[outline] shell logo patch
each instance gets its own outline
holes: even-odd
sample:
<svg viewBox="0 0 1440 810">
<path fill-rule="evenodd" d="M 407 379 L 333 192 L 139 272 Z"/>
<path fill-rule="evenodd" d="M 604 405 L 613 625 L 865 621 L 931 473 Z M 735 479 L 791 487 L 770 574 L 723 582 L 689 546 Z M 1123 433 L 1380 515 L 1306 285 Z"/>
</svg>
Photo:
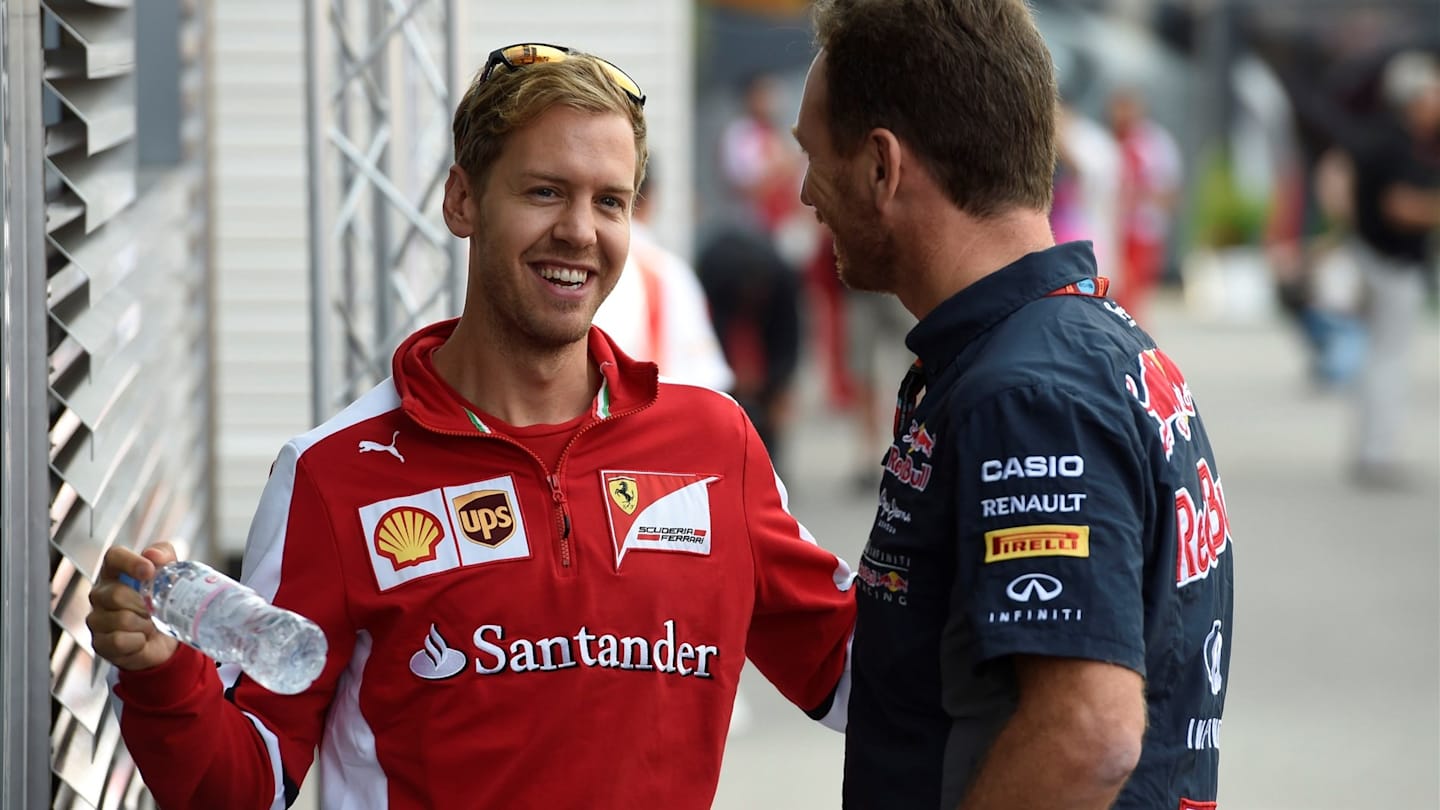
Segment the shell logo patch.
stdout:
<svg viewBox="0 0 1440 810">
<path fill-rule="evenodd" d="M 436 559 L 435 547 L 444 535 L 437 518 L 426 510 L 409 507 L 400 507 L 390 511 L 380 521 L 374 536 L 374 547 L 383 555 L 389 558 L 397 569 Z"/>
<path fill-rule="evenodd" d="M 618 570 L 629 551 L 657 551 L 678 552 L 709 556 L 712 542 L 708 486 L 721 477 L 696 474 L 622 471 L 601 471 L 601 482 L 607 497 L 606 503 Z"/>
<path fill-rule="evenodd" d="M 358 513 L 377 584 L 382 592 L 414 580 L 460 568 L 530 558 L 531 554 L 513 478 L 508 475 L 463 485 L 443 487 L 379 501 L 360 507 Z"/>
</svg>

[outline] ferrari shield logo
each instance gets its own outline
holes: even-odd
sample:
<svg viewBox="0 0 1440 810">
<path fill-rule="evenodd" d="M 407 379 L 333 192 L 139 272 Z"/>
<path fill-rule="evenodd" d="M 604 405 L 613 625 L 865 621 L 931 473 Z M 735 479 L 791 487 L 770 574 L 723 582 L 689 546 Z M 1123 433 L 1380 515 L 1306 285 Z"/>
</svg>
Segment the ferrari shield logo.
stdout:
<svg viewBox="0 0 1440 810">
<path fill-rule="evenodd" d="M 611 497 L 618 507 L 628 515 L 633 515 L 639 502 L 637 483 L 633 477 L 624 476 L 612 478 L 608 482 L 608 490 Z"/>
<path fill-rule="evenodd" d="M 710 555 L 712 544 L 710 514 L 709 485 L 720 480 L 720 476 L 709 476 L 693 473 L 671 473 L 642 471 L 600 470 L 600 482 L 610 502 L 606 504 L 612 542 L 615 546 L 617 571 L 627 552 L 675 552 L 704 556 Z"/>
</svg>

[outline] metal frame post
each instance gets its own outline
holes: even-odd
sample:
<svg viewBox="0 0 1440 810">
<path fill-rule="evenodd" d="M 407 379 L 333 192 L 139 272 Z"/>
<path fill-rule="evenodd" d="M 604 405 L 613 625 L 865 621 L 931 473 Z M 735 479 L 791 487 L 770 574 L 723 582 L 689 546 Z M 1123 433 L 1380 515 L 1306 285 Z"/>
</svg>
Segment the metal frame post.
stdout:
<svg viewBox="0 0 1440 810">
<path fill-rule="evenodd" d="M 463 246 L 445 230 L 439 215 L 445 177 L 451 162 L 450 121 L 457 99 L 458 29 L 455 0 L 370 0 L 361 4 L 335 0 L 306 0 L 307 84 L 312 382 L 312 418 L 318 424 L 389 373 L 391 352 L 404 336 L 425 323 L 458 313 L 463 296 Z"/>
<path fill-rule="evenodd" d="M 0 522 L 0 583 L 3 587 L 3 665 L 0 692 L 3 696 L 3 759 L 0 763 L 0 803 L 7 807 L 48 807 L 51 803 L 49 769 L 49 655 L 50 651 L 48 521 L 47 323 L 44 228 L 41 13 L 39 0 L 8 0 L 0 5 L 0 170 L 0 205 L 3 209 L 3 324 L 0 328 L 0 352 L 3 356 L 3 399 L 0 403 Z"/>
</svg>

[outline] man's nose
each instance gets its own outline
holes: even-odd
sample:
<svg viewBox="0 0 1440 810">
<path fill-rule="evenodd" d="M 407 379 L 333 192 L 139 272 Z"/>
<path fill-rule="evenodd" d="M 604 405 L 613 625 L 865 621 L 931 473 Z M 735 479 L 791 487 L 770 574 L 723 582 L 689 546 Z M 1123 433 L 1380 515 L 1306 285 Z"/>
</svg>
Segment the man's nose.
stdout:
<svg viewBox="0 0 1440 810">
<path fill-rule="evenodd" d="M 554 226 L 554 234 L 557 240 L 576 247 L 587 248 L 593 246 L 597 241 L 595 215 L 588 203 L 577 201 L 567 206 Z"/>
</svg>

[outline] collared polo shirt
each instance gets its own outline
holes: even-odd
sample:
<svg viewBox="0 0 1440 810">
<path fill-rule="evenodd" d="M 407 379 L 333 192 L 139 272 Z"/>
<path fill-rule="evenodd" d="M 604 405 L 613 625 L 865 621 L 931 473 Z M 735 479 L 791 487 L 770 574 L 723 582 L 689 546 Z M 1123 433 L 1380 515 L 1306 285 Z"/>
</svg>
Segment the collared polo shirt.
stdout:
<svg viewBox="0 0 1440 810">
<path fill-rule="evenodd" d="M 1227 685 L 1232 625 L 1233 552 L 1221 472 L 1190 388 L 1177 366 L 1118 304 L 1095 293 L 1097 269 L 1088 243 L 1069 243 L 1024 257 L 948 298 L 914 327 L 905 341 L 920 362 L 901 398 L 924 386 L 917 405 L 904 407 L 885 459 L 878 510 L 858 571 L 858 612 L 846 748 L 844 806 L 852 810 L 956 808 L 1019 698 L 1012 656 L 1033 655 L 1098 660 L 1129 668 L 1145 677 L 1149 722 L 1138 766 L 1115 806 L 1136 809 L 1204 807 L 1216 797 L 1221 718 Z"/>
</svg>

